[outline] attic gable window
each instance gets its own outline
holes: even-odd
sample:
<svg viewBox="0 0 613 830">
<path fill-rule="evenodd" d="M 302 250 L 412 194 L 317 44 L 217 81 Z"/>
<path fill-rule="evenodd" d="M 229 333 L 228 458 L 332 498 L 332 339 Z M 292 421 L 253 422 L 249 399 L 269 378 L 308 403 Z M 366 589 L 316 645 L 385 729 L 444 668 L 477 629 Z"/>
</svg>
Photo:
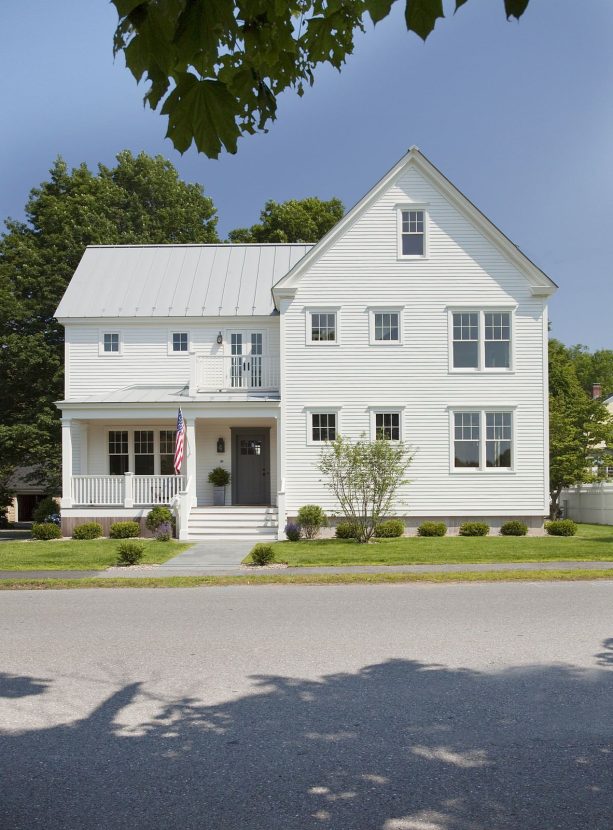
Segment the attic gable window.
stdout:
<svg viewBox="0 0 613 830">
<path fill-rule="evenodd" d="M 400 255 L 403 257 L 423 257 L 425 254 L 425 211 L 422 209 L 401 209 L 400 214 Z"/>
</svg>

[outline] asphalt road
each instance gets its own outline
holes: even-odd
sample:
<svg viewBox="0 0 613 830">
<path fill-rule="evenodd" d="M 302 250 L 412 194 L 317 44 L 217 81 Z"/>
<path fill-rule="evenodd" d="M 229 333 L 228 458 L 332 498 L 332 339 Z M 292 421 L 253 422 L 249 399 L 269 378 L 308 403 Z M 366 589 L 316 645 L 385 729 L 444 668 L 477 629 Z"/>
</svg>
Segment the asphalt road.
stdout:
<svg viewBox="0 0 613 830">
<path fill-rule="evenodd" d="M 0 825 L 3 830 L 183 829 L 230 830 L 537 830 L 613 829 L 613 582 L 581 583 L 286 587 L 5 592 L 0 595 Z"/>
</svg>

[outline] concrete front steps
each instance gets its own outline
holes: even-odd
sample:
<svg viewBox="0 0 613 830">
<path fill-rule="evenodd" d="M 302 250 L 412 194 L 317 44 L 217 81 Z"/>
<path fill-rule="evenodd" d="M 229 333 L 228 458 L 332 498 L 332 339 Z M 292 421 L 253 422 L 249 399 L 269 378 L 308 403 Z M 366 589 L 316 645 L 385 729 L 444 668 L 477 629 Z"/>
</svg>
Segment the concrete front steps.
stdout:
<svg viewBox="0 0 613 830">
<path fill-rule="evenodd" d="M 189 516 L 188 528 L 189 540 L 201 541 L 206 540 L 255 540 L 268 541 L 277 539 L 278 527 L 278 512 L 276 507 L 268 506 L 235 506 L 213 507 L 193 507 Z"/>
</svg>

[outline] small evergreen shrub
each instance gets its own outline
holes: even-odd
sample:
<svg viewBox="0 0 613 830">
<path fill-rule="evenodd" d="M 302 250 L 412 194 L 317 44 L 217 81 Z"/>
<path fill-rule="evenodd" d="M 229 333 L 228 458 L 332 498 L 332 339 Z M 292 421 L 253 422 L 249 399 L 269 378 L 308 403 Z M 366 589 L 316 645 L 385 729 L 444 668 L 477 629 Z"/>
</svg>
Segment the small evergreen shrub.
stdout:
<svg viewBox="0 0 613 830">
<path fill-rule="evenodd" d="M 117 548 L 117 566 L 128 566 L 138 564 L 143 558 L 145 547 L 144 543 L 132 541 L 124 541 L 119 544 Z"/>
<path fill-rule="evenodd" d="M 146 526 L 150 531 L 155 532 L 162 523 L 172 523 L 173 516 L 171 510 L 165 506 L 155 506 L 147 515 L 145 522 Z"/>
<path fill-rule="evenodd" d="M 378 538 L 396 538 L 404 535 L 405 525 L 403 521 L 399 519 L 390 519 L 376 525 L 374 535 Z"/>
<path fill-rule="evenodd" d="M 446 535 L 447 531 L 447 525 L 443 522 L 427 521 L 418 526 L 417 532 L 419 537 L 441 537 Z"/>
<path fill-rule="evenodd" d="M 299 524 L 291 522 L 288 522 L 285 527 L 285 534 L 288 540 L 292 542 L 296 542 L 300 540 L 301 536 L 301 528 Z"/>
<path fill-rule="evenodd" d="M 139 537 L 141 532 L 139 523 L 135 521 L 122 521 L 111 524 L 109 533 L 110 538 L 117 539 L 134 538 Z"/>
<path fill-rule="evenodd" d="M 563 536 L 569 537 L 575 535 L 577 531 L 577 525 L 572 519 L 562 519 L 545 522 L 545 529 L 548 535 Z"/>
<path fill-rule="evenodd" d="M 484 536 L 488 535 L 490 529 L 488 523 L 478 522 L 473 522 L 469 521 L 461 524 L 459 530 L 459 536 Z"/>
<path fill-rule="evenodd" d="M 343 539 L 358 539 L 358 531 L 355 525 L 349 521 L 341 521 L 336 526 L 335 532 L 336 538 Z"/>
<path fill-rule="evenodd" d="M 252 563 L 257 566 L 264 566 L 273 562 L 274 560 L 274 552 L 272 544 L 266 543 L 257 543 L 252 549 L 250 553 Z"/>
<path fill-rule="evenodd" d="M 59 516 L 60 508 L 58 501 L 51 496 L 47 496 L 40 501 L 33 511 L 32 515 L 34 523 L 42 523 L 48 521 L 53 516 Z"/>
<path fill-rule="evenodd" d="M 305 505 L 299 509 L 297 516 L 297 520 L 302 530 L 303 535 L 307 539 L 312 539 L 317 536 L 321 528 L 327 525 L 327 518 L 325 513 L 321 507 L 316 505 Z"/>
<path fill-rule="evenodd" d="M 500 534 L 504 536 L 525 536 L 528 531 L 528 527 L 526 523 L 518 520 L 511 520 L 502 524 L 500 530 Z"/>
<path fill-rule="evenodd" d="M 230 483 L 231 477 L 230 473 L 224 468 L 219 466 L 210 471 L 208 476 L 208 480 L 213 486 L 220 487 L 225 487 Z"/>
<path fill-rule="evenodd" d="M 173 530 L 172 526 L 170 522 L 164 522 L 158 526 L 155 536 L 157 541 L 167 542 L 171 540 L 173 534 Z"/>
<path fill-rule="evenodd" d="M 34 539 L 41 540 L 48 540 L 61 538 L 61 529 L 56 523 L 34 523 L 32 527 L 32 535 Z"/>
<path fill-rule="evenodd" d="M 98 522 L 87 522 L 75 527 L 73 531 L 73 539 L 80 540 L 92 540 L 102 536 L 103 528 Z"/>
</svg>

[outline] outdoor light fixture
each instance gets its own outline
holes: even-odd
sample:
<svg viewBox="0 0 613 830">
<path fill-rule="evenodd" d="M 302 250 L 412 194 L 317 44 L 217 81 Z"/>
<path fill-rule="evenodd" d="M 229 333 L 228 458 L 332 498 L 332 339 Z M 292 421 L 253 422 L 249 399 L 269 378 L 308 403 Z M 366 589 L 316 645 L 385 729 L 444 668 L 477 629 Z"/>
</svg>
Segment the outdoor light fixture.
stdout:
<svg viewBox="0 0 613 830">
<path fill-rule="evenodd" d="M 219 437 L 217 441 L 217 453 L 224 453 L 225 451 L 225 442 L 223 437 Z"/>
<path fill-rule="evenodd" d="M 223 336 L 221 331 L 220 331 L 217 336 L 216 341 L 217 339 L 217 344 L 221 345 L 223 342 Z"/>
</svg>

